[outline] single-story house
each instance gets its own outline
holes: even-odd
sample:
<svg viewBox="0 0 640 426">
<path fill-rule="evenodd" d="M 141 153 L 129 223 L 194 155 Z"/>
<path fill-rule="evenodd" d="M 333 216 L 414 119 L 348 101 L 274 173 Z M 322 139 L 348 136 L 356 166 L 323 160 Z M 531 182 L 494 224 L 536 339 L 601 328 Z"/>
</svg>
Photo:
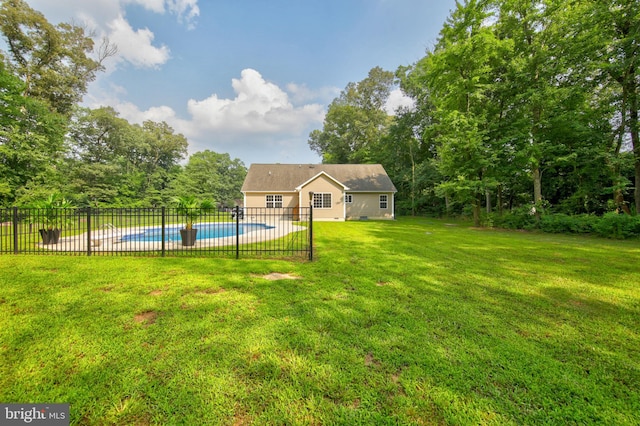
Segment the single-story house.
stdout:
<svg viewBox="0 0 640 426">
<path fill-rule="evenodd" d="M 312 203 L 314 220 L 331 220 L 340 221 L 352 219 L 394 219 L 394 197 L 397 190 L 381 164 L 251 164 L 241 190 L 244 195 L 244 208 L 257 207 L 271 209 L 305 207 Z"/>
</svg>

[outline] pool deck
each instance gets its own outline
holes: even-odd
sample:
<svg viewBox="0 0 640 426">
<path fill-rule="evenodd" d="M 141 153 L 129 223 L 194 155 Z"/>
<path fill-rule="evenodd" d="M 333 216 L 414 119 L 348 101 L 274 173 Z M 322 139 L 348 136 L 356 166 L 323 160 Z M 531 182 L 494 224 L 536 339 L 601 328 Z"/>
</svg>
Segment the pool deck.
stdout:
<svg viewBox="0 0 640 426">
<path fill-rule="evenodd" d="M 39 242 L 38 247 L 53 251 L 78 252 L 88 252 L 88 244 L 90 244 L 92 252 L 123 252 L 146 251 L 162 251 L 162 241 L 119 241 L 123 236 L 140 233 L 150 229 L 159 229 L 158 225 L 117 229 L 108 229 L 92 231 L 91 236 L 91 242 L 88 243 L 87 233 L 61 238 L 57 244 L 45 245 Z M 252 220 L 242 220 L 240 224 L 255 224 L 266 225 L 270 227 L 247 232 L 240 235 L 239 239 L 240 245 L 256 243 L 277 239 L 289 234 L 307 229 L 307 227 L 293 224 L 291 220 L 284 219 L 256 223 Z M 236 235 L 230 236 L 197 240 L 193 246 L 183 246 L 181 241 L 165 241 L 165 250 L 187 250 L 236 245 Z M 182 226 L 179 224 L 166 225 L 172 227 Z M 234 222 L 208 222 L 212 223 L 236 223 Z M 199 224 L 194 224 L 195 229 Z"/>
</svg>

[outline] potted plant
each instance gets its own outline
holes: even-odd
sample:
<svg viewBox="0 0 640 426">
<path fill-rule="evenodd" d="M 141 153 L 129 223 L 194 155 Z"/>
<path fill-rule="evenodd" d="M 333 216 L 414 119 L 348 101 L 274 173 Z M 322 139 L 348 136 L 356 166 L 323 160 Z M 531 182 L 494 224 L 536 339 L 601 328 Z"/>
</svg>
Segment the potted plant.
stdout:
<svg viewBox="0 0 640 426">
<path fill-rule="evenodd" d="M 72 207 L 72 203 L 68 200 L 59 194 L 55 193 L 49 195 L 46 199 L 36 202 L 35 207 L 39 210 L 38 214 L 39 222 L 42 223 L 42 227 L 39 231 L 43 244 L 57 244 L 59 240 L 62 226 L 64 225 L 64 216 L 62 210 L 67 209 Z"/>
<path fill-rule="evenodd" d="M 184 218 L 184 228 L 180 230 L 183 246 L 194 246 L 198 229 L 192 227 L 194 222 L 203 213 L 213 208 L 213 203 L 208 200 L 201 201 L 193 196 L 183 196 L 175 198 L 175 202 L 178 215 L 183 216 Z"/>
</svg>

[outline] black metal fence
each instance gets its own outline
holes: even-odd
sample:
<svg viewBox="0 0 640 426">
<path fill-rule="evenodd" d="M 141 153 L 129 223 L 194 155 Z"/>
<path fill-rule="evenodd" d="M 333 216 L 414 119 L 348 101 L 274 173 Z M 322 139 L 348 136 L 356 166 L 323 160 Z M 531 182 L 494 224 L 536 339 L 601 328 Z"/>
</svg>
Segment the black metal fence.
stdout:
<svg viewBox="0 0 640 426">
<path fill-rule="evenodd" d="M 179 209 L 166 207 L 156 208 L 110 208 L 42 209 L 13 207 L 8 209 L 0 209 L 0 254 L 32 254 L 174 256 L 202 256 L 219 255 L 225 257 L 298 257 L 313 260 L 312 207 L 271 209 L 263 208 L 237 208 L 226 210 Z"/>
</svg>

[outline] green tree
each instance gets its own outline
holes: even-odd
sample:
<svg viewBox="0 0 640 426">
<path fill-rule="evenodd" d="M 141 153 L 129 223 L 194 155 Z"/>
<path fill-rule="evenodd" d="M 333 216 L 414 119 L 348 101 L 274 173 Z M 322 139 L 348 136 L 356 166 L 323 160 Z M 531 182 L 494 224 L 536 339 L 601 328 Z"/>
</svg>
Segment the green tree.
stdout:
<svg viewBox="0 0 640 426">
<path fill-rule="evenodd" d="M 135 177 L 136 171 L 132 164 L 131 153 L 135 151 L 135 128 L 119 116 L 110 106 L 93 110 L 86 108 L 78 108 L 73 115 L 67 137 L 68 153 L 67 163 L 69 192 L 77 194 L 81 203 L 95 206 L 108 205 L 130 205 L 136 202 L 140 195 L 139 188 L 134 187 L 137 183 Z"/>
<path fill-rule="evenodd" d="M 215 200 L 219 206 L 234 206 L 242 196 L 240 190 L 247 172 L 246 167 L 239 159 L 232 160 L 228 154 L 220 154 L 209 150 L 205 150 L 191 155 L 182 172 L 173 183 L 173 192 L 177 194 L 191 194 L 197 198 Z"/>
<path fill-rule="evenodd" d="M 95 53 L 93 40 L 87 36 L 81 27 L 64 23 L 55 26 L 49 23 L 41 13 L 34 10 L 23 0 L 3 0 L 0 6 L 0 29 L 8 45 L 8 53 L 6 57 L 12 72 L 24 82 L 23 95 L 46 101 L 54 110 L 63 115 L 68 115 L 86 92 L 88 83 L 95 79 L 95 74 L 103 69 L 102 61 L 115 54 L 117 49 L 105 40 Z M 89 56 L 93 53 L 97 56 L 94 60 Z"/>
<path fill-rule="evenodd" d="M 443 27 L 438 44 L 415 68 L 416 78 L 422 78 L 429 91 L 435 109 L 434 114 L 435 122 L 431 130 L 437 143 L 437 166 L 445 180 L 437 186 L 441 194 L 471 205 L 475 224 L 479 226 L 482 200 L 488 190 L 497 186 L 492 174 L 496 168 L 496 148 L 490 138 L 491 128 L 499 120 L 491 101 L 496 70 L 501 60 L 500 56 L 504 49 L 503 42 L 497 38 L 487 22 L 491 16 L 488 2 L 472 0 L 463 4 L 458 3 L 456 9 Z"/>
<path fill-rule="evenodd" d="M 128 140 L 130 133 L 129 129 L 131 125 L 124 119 L 120 118 L 112 107 L 104 107 L 96 109 L 77 108 L 70 126 L 68 137 L 69 155 L 86 163 L 110 163 L 121 157 L 127 157 L 133 148 Z"/>
<path fill-rule="evenodd" d="M 413 100 L 413 106 L 400 109 L 389 127 L 375 156 L 375 160 L 384 166 L 398 190 L 396 205 L 399 213 L 409 213 L 413 215 L 421 213 L 442 214 L 445 207 L 440 196 L 435 195 L 434 187 L 441 182 L 442 177 L 435 165 L 436 151 L 435 141 L 430 132 L 435 120 L 435 109 L 428 90 L 412 67 L 400 66 L 396 72 L 396 78 L 404 94 Z"/>
<path fill-rule="evenodd" d="M 513 41 L 513 49 L 504 74 L 504 87 L 508 94 L 508 108 L 505 112 L 506 129 L 517 149 L 516 159 L 530 172 L 533 185 L 533 201 L 539 206 L 545 205 L 543 184 L 545 171 L 552 173 L 569 160 L 575 160 L 579 143 L 577 139 L 586 118 L 582 110 L 588 100 L 588 94 L 585 84 L 570 61 L 572 46 L 566 36 L 568 29 L 565 18 L 567 13 L 564 2 L 555 0 L 505 0 L 497 2 L 498 18 L 496 24 L 496 31 L 499 37 Z"/>
<path fill-rule="evenodd" d="M 170 200 L 168 193 L 171 183 L 181 171 L 179 162 L 184 159 L 187 153 L 188 142 L 184 135 L 174 133 L 174 129 L 164 122 L 145 121 L 141 126 L 134 126 L 137 130 L 135 149 L 132 156 L 133 164 L 141 173 L 143 177 L 141 191 L 143 195 L 145 205 L 156 206 L 165 204 Z"/>
<path fill-rule="evenodd" d="M 308 142 L 311 149 L 323 157 L 323 163 L 370 163 L 391 121 L 384 109 L 385 104 L 394 85 L 394 74 L 376 67 L 371 70 L 366 78 L 358 83 L 349 83 L 339 96 L 330 105 L 321 130 L 315 130 L 311 132 Z"/>
<path fill-rule="evenodd" d="M 65 119 L 55 112 L 51 112 L 43 102 L 23 96 L 24 83 L 7 71 L 3 64 L 0 64 L 0 183 L 0 203 L 7 205 L 14 203 L 18 197 L 25 196 L 25 190 L 30 184 L 44 186 L 55 187 L 52 177 L 57 173 L 62 150 L 65 127 Z"/>
<path fill-rule="evenodd" d="M 594 0 L 584 0 L 580 5 L 579 14 L 590 19 L 581 19 L 574 15 L 573 28 L 578 42 L 576 47 L 578 64 L 583 66 L 585 74 L 594 84 L 604 108 L 613 107 L 613 121 L 616 125 L 612 133 L 609 162 L 613 172 L 613 185 L 615 202 L 621 209 L 626 206 L 622 195 L 630 183 L 622 172 L 625 160 L 623 152 L 629 150 L 633 153 L 635 189 L 634 196 L 636 212 L 640 212 L 640 125 L 639 120 L 640 98 L 640 7 L 636 0 L 616 0 L 605 2 Z"/>
<path fill-rule="evenodd" d="M 171 183 L 181 172 L 180 162 L 186 154 L 187 140 L 183 135 L 175 134 L 172 128 L 163 122 L 159 123 L 148 121 L 141 125 L 133 125 L 123 119 L 110 107 L 95 109 L 78 109 L 72 119 L 68 136 L 68 156 L 67 160 L 70 192 L 77 194 L 83 204 L 97 205 L 148 206 L 165 205 L 171 198 L 167 191 Z"/>
</svg>

